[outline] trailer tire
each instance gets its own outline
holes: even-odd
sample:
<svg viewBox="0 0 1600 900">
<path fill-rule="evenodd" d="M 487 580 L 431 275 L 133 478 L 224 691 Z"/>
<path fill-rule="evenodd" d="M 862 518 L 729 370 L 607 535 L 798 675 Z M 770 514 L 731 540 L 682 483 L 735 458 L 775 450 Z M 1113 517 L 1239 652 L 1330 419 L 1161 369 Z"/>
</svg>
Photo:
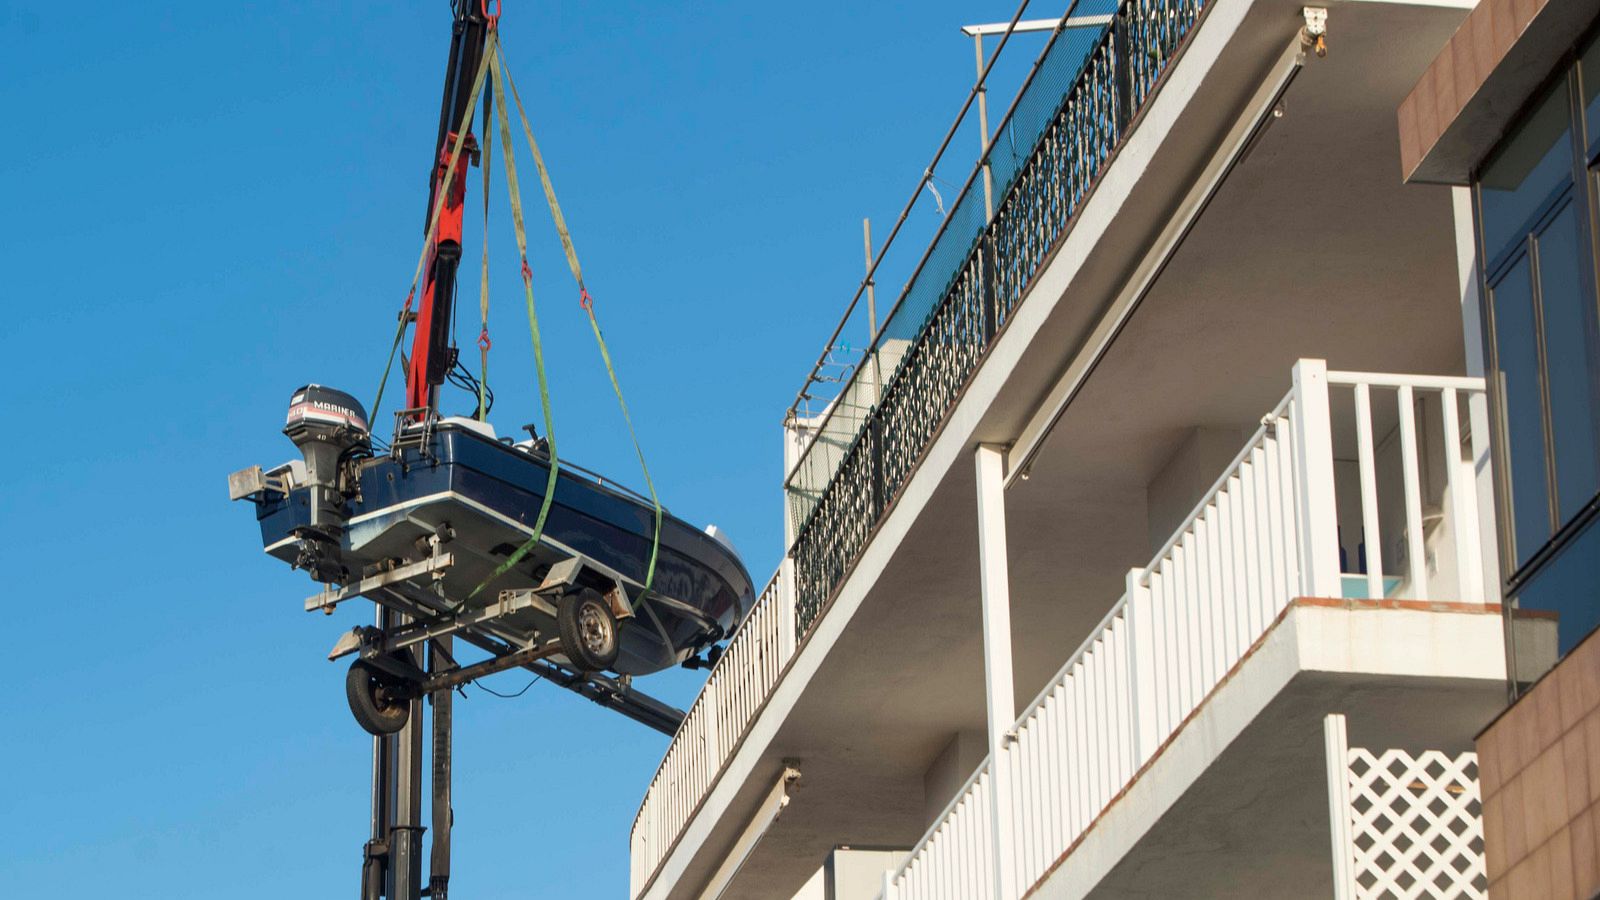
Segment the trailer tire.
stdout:
<svg viewBox="0 0 1600 900">
<path fill-rule="evenodd" d="M 585 588 L 562 597 L 558 607 L 557 624 L 563 650 L 574 667 L 585 672 L 596 672 L 609 669 L 617 660 L 620 648 L 618 623 L 609 606 L 599 592 L 591 588 Z"/>
<path fill-rule="evenodd" d="M 390 690 L 396 686 L 396 680 L 365 660 L 357 659 L 347 672 L 346 685 L 347 700 L 354 718 L 363 729 L 374 736 L 383 736 L 396 733 L 404 727 L 409 717 L 411 702 L 388 695 Z"/>
</svg>

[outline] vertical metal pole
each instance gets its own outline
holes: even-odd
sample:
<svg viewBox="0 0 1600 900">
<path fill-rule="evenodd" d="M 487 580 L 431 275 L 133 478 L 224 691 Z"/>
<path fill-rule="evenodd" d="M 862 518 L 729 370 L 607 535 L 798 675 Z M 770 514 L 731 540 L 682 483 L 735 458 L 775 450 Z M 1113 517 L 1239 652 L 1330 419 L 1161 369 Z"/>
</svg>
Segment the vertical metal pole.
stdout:
<svg viewBox="0 0 1600 900">
<path fill-rule="evenodd" d="M 387 891 L 389 862 L 388 847 L 391 807 L 389 802 L 391 785 L 392 738 L 373 736 L 372 741 L 371 812 L 369 840 L 364 848 L 361 883 L 361 900 L 380 900 Z M 378 604 L 375 624 L 380 629 L 387 629 L 392 613 L 385 607 Z"/>
<path fill-rule="evenodd" d="M 866 272 L 866 292 L 869 320 L 869 338 L 868 351 L 872 357 L 873 385 L 871 403 L 875 406 L 882 393 L 882 375 L 879 350 L 876 344 L 878 333 L 878 326 L 875 303 L 875 283 L 873 279 L 873 252 L 870 222 L 870 218 L 863 218 L 863 230 Z"/>
<path fill-rule="evenodd" d="M 985 65 L 985 58 L 982 33 L 973 34 L 978 77 L 977 90 L 978 109 L 980 129 L 980 151 L 983 162 L 983 178 L 986 224 L 993 219 L 994 210 L 992 193 L 993 189 L 992 174 L 988 154 L 990 143 L 986 104 L 987 87 L 983 80 Z"/>
<path fill-rule="evenodd" d="M 869 341 L 875 341 L 878 329 L 875 304 L 875 283 L 872 277 L 873 253 L 870 218 L 863 218 L 863 229 L 866 271 L 867 275 L 866 286 L 866 293 L 869 317 Z"/>
<path fill-rule="evenodd" d="M 453 756 L 453 691 L 448 689 L 433 693 L 430 699 L 433 706 L 431 800 L 432 838 L 429 868 L 429 897 L 433 900 L 446 900 L 450 873 L 451 837 L 453 810 L 451 797 Z M 453 638 L 446 636 L 430 642 L 430 671 L 437 673 L 452 665 L 451 659 Z"/>
<path fill-rule="evenodd" d="M 412 701 L 408 722 L 395 737 L 395 788 L 394 823 L 390 839 L 390 867 L 392 889 L 388 900 L 421 900 L 421 784 L 423 751 L 422 732 L 425 706 L 419 697 Z M 410 616 L 397 614 L 397 624 L 402 626 L 410 622 Z M 420 663 L 413 648 L 401 652 L 412 654 L 412 663 Z"/>
<path fill-rule="evenodd" d="M 991 445 L 979 445 L 975 454 L 986 698 L 991 784 L 991 824 L 996 900 L 1013 900 L 1017 896 L 1011 854 L 1013 844 L 1009 760 L 1009 733 L 1016 714 L 1011 651 L 1011 630 L 1009 610 L 1009 583 L 1004 502 L 1004 458 L 1002 449 Z"/>
<path fill-rule="evenodd" d="M 1112 47 L 1114 74 L 1116 118 L 1116 134 L 1120 136 L 1131 121 L 1133 109 L 1132 86 L 1133 82 L 1132 55 L 1128 31 L 1128 18 L 1121 11 L 1113 13 L 1112 34 Z M 1129 16 L 1134 11 L 1130 5 Z"/>
</svg>

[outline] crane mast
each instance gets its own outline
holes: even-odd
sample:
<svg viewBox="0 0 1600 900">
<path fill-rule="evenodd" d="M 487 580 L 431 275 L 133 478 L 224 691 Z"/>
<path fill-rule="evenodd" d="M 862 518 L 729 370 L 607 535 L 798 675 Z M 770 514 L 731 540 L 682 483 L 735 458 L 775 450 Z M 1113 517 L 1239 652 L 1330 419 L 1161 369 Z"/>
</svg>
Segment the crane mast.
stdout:
<svg viewBox="0 0 1600 900">
<path fill-rule="evenodd" d="M 424 221 L 425 234 L 442 190 L 444 197 L 425 262 L 422 298 L 418 308 L 407 376 L 407 408 L 437 409 L 438 389 L 455 363 L 451 324 L 457 272 L 460 264 L 467 165 L 459 161 L 453 173 L 448 173 L 450 153 L 457 138 L 456 127 L 467 128 L 462 154 L 475 163 L 478 157 L 478 145 L 472 133 L 473 79 L 481 62 L 492 23 L 480 0 L 453 0 L 454 17 L 435 148 L 430 173 L 430 193 Z"/>
</svg>

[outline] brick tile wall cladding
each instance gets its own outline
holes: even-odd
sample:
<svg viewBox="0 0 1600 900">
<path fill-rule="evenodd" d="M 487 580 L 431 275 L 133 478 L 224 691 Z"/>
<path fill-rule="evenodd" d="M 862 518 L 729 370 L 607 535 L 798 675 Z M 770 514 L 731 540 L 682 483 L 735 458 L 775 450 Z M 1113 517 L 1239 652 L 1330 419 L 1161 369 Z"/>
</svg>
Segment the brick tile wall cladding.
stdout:
<svg viewBox="0 0 1600 900">
<path fill-rule="evenodd" d="M 1592 634 L 1477 738 L 1490 900 L 1538 900 L 1542 898 L 1593 898 L 1600 895 L 1600 634 Z"/>
<path fill-rule="evenodd" d="M 1399 124 L 1403 173 L 1409 176 L 1458 115 L 1548 0 L 1480 0 L 1399 108 Z"/>
</svg>

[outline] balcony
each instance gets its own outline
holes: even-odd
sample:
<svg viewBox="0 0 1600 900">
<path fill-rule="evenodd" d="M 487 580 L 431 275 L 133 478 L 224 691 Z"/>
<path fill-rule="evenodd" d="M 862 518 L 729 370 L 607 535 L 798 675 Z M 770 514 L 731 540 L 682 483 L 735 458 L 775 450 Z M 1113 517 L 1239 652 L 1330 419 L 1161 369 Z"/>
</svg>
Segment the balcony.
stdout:
<svg viewBox="0 0 1600 900">
<path fill-rule="evenodd" d="M 1122 895 L 1224 896 L 1251 882 L 1257 893 L 1353 896 L 1416 895 L 1432 884 L 1440 896 L 1483 896 L 1484 882 L 1474 760 L 1463 748 L 1499 702 L 1504 668 L 1498 607 L 1482 602 L 1476 486 L 1461 426 L 1467 404 L 1482 394 L 1482 380 L 1325 371 L 1318 361 L 1300 362 L 1289 391 L 1153 560 L 1126 575 L 1124 591 L 1094 631 L 1011 726 L 1000 768 L 986 758 L 897 871 L 885 874 L 885 899 L 987 897 Z M 1354 709 L 1381 751 L 1349 750 L 1330 728 L 1327 783 L 1306 784 L 1305 771 L 1318 774 L 1309 726 Z M 1306 827 L 1307 798 L 1331 796 L 1336 804 L 1324 828 Z M 1442 505 L 1424 505 L 1428 480 L 1443 479 Z M 1199 858 L 1182 848 L 1229 836 Z M 1398 438 L 1384 446 L 1373 437 L 1387 431 Z"/>
<path fill-rule="evenodd" d="M 1232 725 L 1258 743 L 1257 760 L 1282 757 L 1274 740 L 1322 715 L 1357 706 L 1375 745 L 1456 752 L 1501 701 L 1504 669 L 1498 607 L 1484 603 L 1478 478 L 1464 424 L 1482 398 L 1482 379 L 1337 372 L 1312 359 L 1294 366 L 1293 385 L 1149 562 L 1126 573 L 1122 594 L 1015 723 L 1006 761 L 1014 884 L 1026 888 L 1047 875 L 1159 759 L 1173 754 L 1188 729 L 1212 716 L 1225 685 L 1256 695 Z M 635 822 L 632 840 L 634 896 L 641 893 L 717 781 L 794 657 L 798 641 L 786 563 L 763 594 L 748 624 L 731 642 L 666 755 Z M 987 811 L 994 788 L 990 762 L 982 763 L 889 884 L 893 897 L 985 896 L 958 886 L 992 878 Z M 1429 728 L 1388 729 L 1385 719 L 1431 717 Z M 1389 700 L 1350 699 L 1381 683 Z M 1219 730 L 1209 722 L 1203 729 L 1214 743 Z"/>
<path fill-rule="evenodd" d="M 1025 290 L 993 330 L 948 329 L 915 351 L 917 329 L 888 331 L 826 415 L 867 420 L 912 360 L 975 359 L 935 402 L 890 429 L 845 430 L 810 446 L 843 463 L 810 500 L 790 490 L 790 505 L 831 549 L 819 557 L 799 544 L 761 598 L 759 624 L 737 634 L 651 784 L 633 831 L 633 897 L 672 898 L 717 894 L 789 900 L 837 844 L 909 850 L 982 763 L 987 709 L 972 446 L 1007 447 L 1005 504 L 1010 560 L 1014 697 L 1024 699 L 1055 683 L 1073 648 L 1099 632 L 1126 589 L 1129 567 L 1170 551 L 1186 560 L 1203 535 L 1169 546 L 1245 447 L 1300 453 L 1281 431 L 1261 432 L 1263 413 L 1299 423 L 1281 401 L 1296 358 L 1330 358 L 1336 370 L 1388 369 L 1399 359 L 1418 376 L 1364 376 L 1364 388 L 1336 381 L 1327 396 L 1328 455 L 1328 479 L 1240 485 L 1252 503 L 1288 503 L 1254 540 L 1275 542 L 1273 580 L 1258 581 L 1242 629 L 1217 638 L 1226 652 L 1254 642 L 1291 648 L 1289 659 L 1313 667 L 1272 670 L 1296 684 L 1274 703 L 1328 699 L 1309 686 L 1325 675 L 1346 687 L 1395 679 L 1444 680 L 1450 729 L 1470 731 L 1477 699 L 1499 697 L 1498 616 L 1474 597 L 1499 574 L 1482 568 L 1490 507 L 1486 493 L 1472 497 L 1476 527 L 1455 509 L 1460 481 L 1482 486 L 1486 423 L 1475 380 L 1463 379 L 1461 297 L 1454 273 L 1450 192 L 1404 188 L 1379 129 L 1393 127 L 1393 108 L 1462 14 L 1449 6 L 1363 3 L 1336 10 L 1337 40 L 1327 59 L 1297 59 L 1300 6 L 1269 0 L 1210 0 L 1140 111 Z M 1392 627 L 1384 634 L 1477 647 L 1470 664 L 1416 671 L 1339 642 L 1371 622 L 1445 623 L 1443 632 Z M 1372 528 L 1363 505 L 1357 395 L 1371 421 Z M 1403 735 L 1372 734 L 1352 709 L 1352 733 L 1361 747 L 1428 749 Z M 1343 159 L 1336 193 L 1306 193 L 1307 173 L 1325 158 Z M 1444 388 L 1454 391 L 1457 440 L 1474 439 L 1453 468 L 1445 449 Z M 831 531 L 810 524 L 826 491 L 855 497 Z M 1316 539 L 1298 544 L 1305 497 L 1335 511 Z M 1418 516 L 1407 519 L 1406 440 L 1416 443 Z M 1346 649 L 1342 661 L 1300 652 L 1302 640 Z M 1141 591 L 1175 586 L 1158 564 Z M 1315 570 L 1316 599 L 1305 603 L 1298 579 Z M 1418 410 L 1406 437 L 1400 387 Z M 898 462 L 859 449 L 876 439 Z"/>
<path fill-rule="evenodd" d="M 632 830 L 632 896 L 639 896 L 699 805 L 872 529 L 910 473 L 965 383 L 1038 272 L 1200 17 L 1205 0 L 1125 0 L 1091 37 L 1055 32 L 994 134 L 1006 137 L 1006 154 L 992 151 L 979 160 L 873 342 L 852 364 L 837 395 L 821 415 L 803 420 L 792 409 L 789 424 L 802 443 L 786 484 L 791 519 L 798 527 L 792 550 L 708 679 L 652 782 Z M 1080 14 L 1107 3 L 1073 1 L 1063 18 Z M 984 220 L 985 187 L 999 198 L 992 217 Z M 802 395 L 813 386 L 824 364 L 820 362 Z M 1018 153 L 1018 137 L 1032 151 Z"/>
<path fill-rule="evenodd" d="M 809 418 L 793 407 L 787 425 L 802 445 L 785 484 L 792 529 L 799 632 L 808 631 L 908 479 L 968 381 L 1023 298 L 1154 93 L 1204 9 L 1204 0 L 1123 0 L 1096 35 L 1084 42 L 1056 31 L 998 130 L 993 149 L 980 160 L 889 314 L 825 411 Z M 800 395 L 809 398 L 833 349 L 831 345 Z M 1068 18 L 1093 4 L 1070 3 Z M 1017 154 L 1018 132 L 1031 152 Z"/>
</svg>

